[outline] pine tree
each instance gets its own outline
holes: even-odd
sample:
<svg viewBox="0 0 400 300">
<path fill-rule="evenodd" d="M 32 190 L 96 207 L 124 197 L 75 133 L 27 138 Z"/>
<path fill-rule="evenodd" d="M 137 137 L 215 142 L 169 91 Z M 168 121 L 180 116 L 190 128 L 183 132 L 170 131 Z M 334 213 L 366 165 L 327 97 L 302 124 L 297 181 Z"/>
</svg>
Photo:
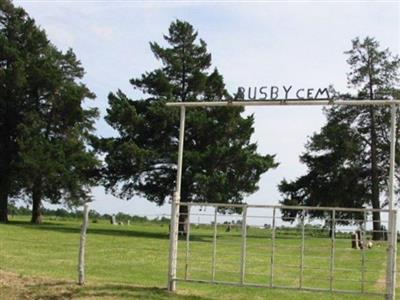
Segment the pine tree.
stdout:
<svg viewBox="0 0 400 300">
<path fill-rule="evenodd" d="M 7 221 L 7 204 L 9 196 L 23 194 L 30 196 L 33 204 L 32 223 L 40 223 L 40 209 L 43 199 L 57 204 L 63 199 L 69 206 L 88 200 L 91 185 L 95 182 L 93 175 L 97 162 L 94 152 L 87 148 L 88 142 L 92 137 L 93 123 L 97 115 L 97 109 L 83 109 L 82 102 L 87 98 L 95 97 L 79 80 L 83 77 L 84 71 L 71 49 L 64 54 L 56 49 L 47 39 L 46 35 L 22 9 L 13 7 L 11 3 L 5 2 L 1 8 L 1 53 L 2 66 L 0 78 L 3 87 L 0 111 L 1 134 L 0 149 L 1 187 L 0 185 L 1 221 Z"/>
<path fill-rule="evenodd" d="M 15 8 L 8 0 L 0 2 L 0 111 L 0 222 L 7 222 L 7 213 L 8 201 L 10 197 L 18 193 L 19 189 L 16 184 L 16 180 L 18 176 L 17 166 L 19 162 L 17 139 L 18 135 L 18 127 L 21 123 L 25 111 L 27 100 L 27 68 L 31 56 L 36 50 L 46 46 L 47 42 L 44 35 L 35 27 L 33 22 L 22 9 Z"/>
<path fill-rule="evenodd" d="M 386 191 L 389 170 L 390 118 L 390 108 L 373 106 L 367 107 L 350 107 L 336 107 L 326 110 L 327 124 L 322 128 L 321 132 L 313 135 L 306 146 L 306 153 L 301 156 L 301 161 L 307 165 L 308 173 L 292 182 L 282 181 L 279 188 L 284 197 L 282 203 L 292 205 L 359 207 L 367 206 L 377 209 L 382 208 L 387 202 L 381 202 L 382 192 Z M 397 56 L 393 57 L 388 49 L 380 50 L 379 44 L 375 39 L 367 37 L 362 41 L 358 38 L 352 40 L 352 49 L 346 52 L 351 71 L 348 75 L 348 81 L 351 86 L 358 89 L 357 99 L 387 99 L 399 96 L 399 91 L 396 87 L 399 82 L 399 73 L 400 60 Z M 373 239 L 382 239 L 380 212 L 373 212 Z M 343 218 L 358 219 L 357 214 L 345 214 Z M 312 212 L 314 217 L 324 217 L 316 212 Z M 396 152 L 400 153 L 399 146 Z"/>
<path fill-rule="evenodd" d="M 82 107 L 84 100 L 94 98 L 94 94 L 89 91 L 85 85 L 76 82 L 84 76 L 84 71 L 72 50 L 68 50 L 64 55 L 53 46 L 49 45 L 43 57 L 29 74 L 30 102 L 29 112 L 24 115 L 23 121 L 19 128 L 19 134 L 18 143 L 21 160 L 20 170 L 21 175 L 19 180 L 24 192 L 32 197 L 32 223 L 41 223 L 41 206 L 43 201 L 48 201 L 54 204 L 63 203 L 70 206 L 75 206 L 90 200 L 90 188 L 96 181 L 93 174 L 98 164 L 96 156 L 94 151 L 86 148 L 92 137 L 93 124 L 97 114 L 97 109 Z"/>
<path fill-rule="evenodd" d="M 165 101 L 211 101 L 230 97 L 225 88 L 222 77 L 216 69 L 210 73 L 211 57 L 203 40 L 197 40 L 197 33 L 189 23 L 178 20 L 169 25 L 169 34 L 163 37 L 170 47 L 162 47 L 156 43 L 150 43 L 151 50 L 157 59 L 161 61 L 162 67 L 130 81 L 134 88 L 144 93 L 147 99 L 133 100 L 120 91 L 109 95 L 109 107 L 106 121 L 119 133 L 117 137 L 102 140 L 101 145 L 106 154 L 105 187 L 118 196 L 128 199 L 135 195 L 141 195 L 161 206 L 171 197 L 175 186 L 179 120 L 179 111 L 165 106 Z M 249 142 L 253 131 L 254 116 L 242 117 L 243 108 L 208 108 L 187 110 L 186 119 L 185 145 L 181 197 L 181 202 L 206 202 L 241 203 L 245 195 L 255 192 L 261 175 L 268 170 L 277 166 L 272 155 L 257 155 L 257 144 Z M 185 221 L 186 206 L 180 206 L 180 223 Z"/>
</svg>

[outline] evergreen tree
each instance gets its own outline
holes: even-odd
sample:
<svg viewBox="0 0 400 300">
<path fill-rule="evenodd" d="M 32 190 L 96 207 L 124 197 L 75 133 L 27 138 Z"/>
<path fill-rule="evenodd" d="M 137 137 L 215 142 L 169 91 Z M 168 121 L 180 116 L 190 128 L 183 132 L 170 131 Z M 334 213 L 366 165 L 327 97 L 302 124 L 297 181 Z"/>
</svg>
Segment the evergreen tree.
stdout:
<svg viewBox="0 0 400 300">
<path fill-rule="evenodd" d="M 78 205 L 90 200 L 90 187 L 96 183 L 94 172 L 98 163 L 94 151 L 87 149 L 87 144 L 92 137 L 93 125 L 94 121 L 97 116 L 97 110 L 92 108 L 83 108 L 82 104 L 85 99 L 95 97 L 84 84 L 75 82 L 83 77 L 84 71 L 71 49 L 64 54 L 49 44 L 43 60 L 37 62 L 36 68 L 29 73 L 29 90 L 31 95 L 29 112 L 24 115 L 23 121 L 19 128 L 19 134 L 18 143 L 21 160 L 20 171 L 20 180 L 24 192 L 32 197 L 32 223 L 41 223 L 41 207 L 43 199 L 57 205 L 62 199 L 65 204 L 71 206 Z"/>
<path fill-rule="evenodd" d="M 2 176 L 0 189 L 2 197 L 0 198 L 2 221 L 7 221 L 7 203 L 9 196 L 21 192 L 31 197 L 33 206 L 32 215 L 32 223 L 41 223 L 40 210 L 42 199 L 57 203 L 63 198 L 69 206 L 88 200 L 90 187 L 94 182 L 92 174 L 97 162 L 94 152 L 87 149 L 87 142 L 91 138 L 94 120 L 97 115 L 97 109 L 83 109 L 82 102 L 87 98 L 95 97 L 79 80 L 83 77 L 84 71 L 71 49 L 64 54 L 56 49 L 47 39 L 45 32 L 36 26 L 34 21 L 22 9 L 14 7 L 7 1 L 1 8 L 1 46 L 2 73 L 0 79 L 4 87 L 0 113 L 1 117 L 2 138 L 0 143 Z"/>
<path fill-rule="evenodd" d="M 17 165 L 19 160 L 17 140 L 18 134 L 18 126 L 22 121 L 27 101 L 27 67 L 29 64 L 31 53 L 40 48 L 46 45 L 47 42 L 43 34 L 38 31 L 33 22 L 22 9 L 15 8 L 9 0 L 0 2 L 0 111 L 0 222 L 7 222 L 7 215 L 8 199 L 17 193 L 16 178 L 18 178 Z"/>
<path fill-rule="evenodd" d="M 151 49 L 156 58 L 161 61 L 162 67 L 130 81 L 134 88 L 138 89 L 146 95 L 146 99 L 132 100 L 120 91 L 109 95 L 109 107 L 106 121 L 118 132 L 118 136 L 102 140 L 101 145 L 106 154 L 105 187 L 118 196 L 128 199 L 137 193 L 160 205 L 171 197 L 175 186 L 179 123 L 179 110 L 165 106 L 165 101 L 210 101 L 229 98 L 222 77 L 216 69 L 210 73 L 211 57 L 203 40 L 197 40 L 197 33 L 189 23 L 177 20 L 170 25 L 168 35 L 163 36 L 170 47 L 162 47 L 156 43 L 150 43 Z M 254 121 L 253 116 L 242 117 L 243 108 L 202 108 L 188 110 L 186 116 L 185 146 L 181 195 L 181 202 L 206 202 L 241 203 L 245 195 L 256 191 L 261 174 L 277 166 L 272 155 L 258 155 L 256 144 L 250 142 Z M 180 206 L 180 223 L 185 220 L 186 206 Z"/>
<path fill-rule="evenodd" d="M 279 188 L 284 197 L 282 203 L 288 205 L 332 206 L 351 207 L 370 207 L 378 209 L 387 204 L 381 200 L 382 192 L 386 191 L 389 171 L 390 119 L 390 108 L 373 106 L 365 107 L 346 106 L 348 107 L 336 107 L 326 110 L 327 123 L 320 132 L 313 135 L 306 146 L 306 151 L 301 157 L 301 161 L 307 165 L 308 173 L 292 182 L 282 181 Z M 393 57 L 388 49 L 381 50 L 378 43 L 375 39 L 367 37 L 362 42 L 358 37 L 352 41 L 352 49 L 346 52 L 351 71 L 348 75 L 348 81 L 351 86 L 358 89 L 357 99 L 387 99 L 399 96 L 398 84 L 400 60 L 397 56 Z M 373 212 L 373 239 L 382 239 L 380 212 Z M 343 218 L 356 219 L 360 217 L 355 214 L 343 213 Z M 312 217 L 324 217 L 318 212 L 312 212 Z M 397 158 L 400 150 L 397 146 Z M 285 211 L 286 216 L 291 213 Z M 396 172 L 400 173 L 397 167 Z"/>
</svg>

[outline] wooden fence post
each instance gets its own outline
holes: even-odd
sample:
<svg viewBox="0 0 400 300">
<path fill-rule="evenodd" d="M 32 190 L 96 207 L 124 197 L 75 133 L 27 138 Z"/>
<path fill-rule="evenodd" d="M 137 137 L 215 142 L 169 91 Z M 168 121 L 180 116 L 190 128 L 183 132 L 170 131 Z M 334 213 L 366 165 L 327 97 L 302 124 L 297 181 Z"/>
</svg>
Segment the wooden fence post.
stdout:
<svg viewBox="0 0 400 300">
<path fill-rule="evenodd" d="M 84 206 L 83 217 L 83 222 L 81 226 L 80 241 L 79 251 L 78 268 L 78 283 L 79 285 L 83 285 L 85 280 L 85 249 L 86 235 L 88 224 L 88 215 L 89 211 L 87 202 Z"/>
</svg>

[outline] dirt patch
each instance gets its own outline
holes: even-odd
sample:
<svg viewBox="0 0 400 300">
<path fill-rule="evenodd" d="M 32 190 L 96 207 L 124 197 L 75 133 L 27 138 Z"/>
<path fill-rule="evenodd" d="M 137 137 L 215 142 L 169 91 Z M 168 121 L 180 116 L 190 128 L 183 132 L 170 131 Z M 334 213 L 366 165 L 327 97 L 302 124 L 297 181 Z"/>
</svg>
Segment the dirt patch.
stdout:
<svg viewBox="0 0 400 300">
<path fill-rule="evenodd" d="M 172 295 L 167 292 L 165 288 L 138 286 L 127 284 L 97 282 L 93 282 L 84 286 L 77 285 L 75 281 L 57 280 L 46 277 L 33 277 L 21 275 L 14 273 L 5 271 L 0 269 L 0 299 L 13 300 L 60 300 L 79 299 L 90 300 L 105 299 L 109 300 L 120 299 L 130 299 L 167 300 L 172 299 L 183 300 L 209 300 L 211 299 L 194 295 L 176 294 Z"/>
<path fill-rule="evenodd" d="M 43 299 L 47 300 L 54 299 L 72 299 L 74 295 L 80 287 L 72 285 L 72 282 L 56 280 L 47 278 L 25 276 L 1 270 L 0 271 L 0 299 L 8 299 L 12 300 L 17 299 Z"/>
<path fill-rule="evenodd" d="M 382 271 L 378 279 L 375 283 L 375 287 L 380 290 L 383 291 L 385 291 L 386 287 L 386 270 Z M 396 287 L 396 289 L 400 288 L 400 278 L 399 274 L 397 274 Z"/>
<path fill-rule="evenodd" d="M 384 274 L 380 275 L 378 279 L 375 283 L 375 288 L 381 291 L 384 291 L 386 287 L 386 276 L 387 275 Z"/>
</svg>

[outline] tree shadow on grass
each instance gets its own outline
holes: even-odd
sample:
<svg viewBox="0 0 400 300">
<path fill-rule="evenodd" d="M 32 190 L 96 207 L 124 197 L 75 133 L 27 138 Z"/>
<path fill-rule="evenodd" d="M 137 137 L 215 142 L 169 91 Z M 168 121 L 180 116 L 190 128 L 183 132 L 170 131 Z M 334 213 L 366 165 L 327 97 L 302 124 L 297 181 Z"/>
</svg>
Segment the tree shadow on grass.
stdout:
<svg viewBox="0 0 400 300">
<path fill-rule="evenodd" d="M 82 290 L 82 296 L 87 296 L 96 298 L 101 297 L 115 297 L 123 299 L 125 298 L 130 299 L 135 298 L 139 299 L 160 300 L 166 299 L 195 300 L 206 300 L 211 298 L 200 297 L 202 296 L 187 295 L 175 294 L 170 293 L 165 289 L 160 288 L 156 287 L 136 287 L 121 285 L 108 284 L 98 287 L 89 287 Z"/>
<path fill-rule="evenodd" d="M 29 296 L 29 299 L 41 299 L 45 300 L 68 299 L 137 299 L 160 300 L 170 299 L 187 300 L 210 300 L 212 299 L 199 296 L 191 295 L 174 294 L 170 293 L 165 289 L 157 287 L 143 287 L 121 284 L 90 284 L 83 286 L 79 286 L 73 283 L 61 282 L 55 282 L 43 283 L 27 286 L 24 295 Z"/>
<path fill-rule="evenodd" d="M 78 285 L 75 281 L 59 279 L 55 279 L 48 277 L 24 275 L 7 271 L 0 270 L 0 299 L 17 299 L 48 300 L 71 299 L 137 299 L 160 300 L 174 299 L 181 300 L 211 300 L 211 298 L 197 295 L 189 295 L 187 289 L 174 293 L 170 293 L 164 288 L 157 286 L 138 286 L 133 284 L 104 281 L 100 281 L 90 280 L 83 286 Z"/>
<path fill-rule="evenodd" d="M 166 229 L 166 232 L 141 230 L 133 229 L 135 226 L 135 222 L 129 227 L 125 227 L 125 229 L 111 228 L 94 228 L 89 226 L 87 233 L 89 235 L 104 235 L 111 236 L 132 237 L 145 238 L 156 239 L 169 240 L 169 234 Z M 61 223 L 45 223 L 38 225 L 27 222 L 21 221 L 11 221 L 7 226 L 16 226 L 30 229 L 46 231 L 53 231 L 63 233 L 80 234 L 80 226 L 73 226 L 69 224 Z M 210 240 L 193 234 L 190 238 L 191 241 L 201 242 L 205 242 L 209 243 Z M 180 237 L 180 239 L 185 239 L 184 237 Z"/>
</svg>

